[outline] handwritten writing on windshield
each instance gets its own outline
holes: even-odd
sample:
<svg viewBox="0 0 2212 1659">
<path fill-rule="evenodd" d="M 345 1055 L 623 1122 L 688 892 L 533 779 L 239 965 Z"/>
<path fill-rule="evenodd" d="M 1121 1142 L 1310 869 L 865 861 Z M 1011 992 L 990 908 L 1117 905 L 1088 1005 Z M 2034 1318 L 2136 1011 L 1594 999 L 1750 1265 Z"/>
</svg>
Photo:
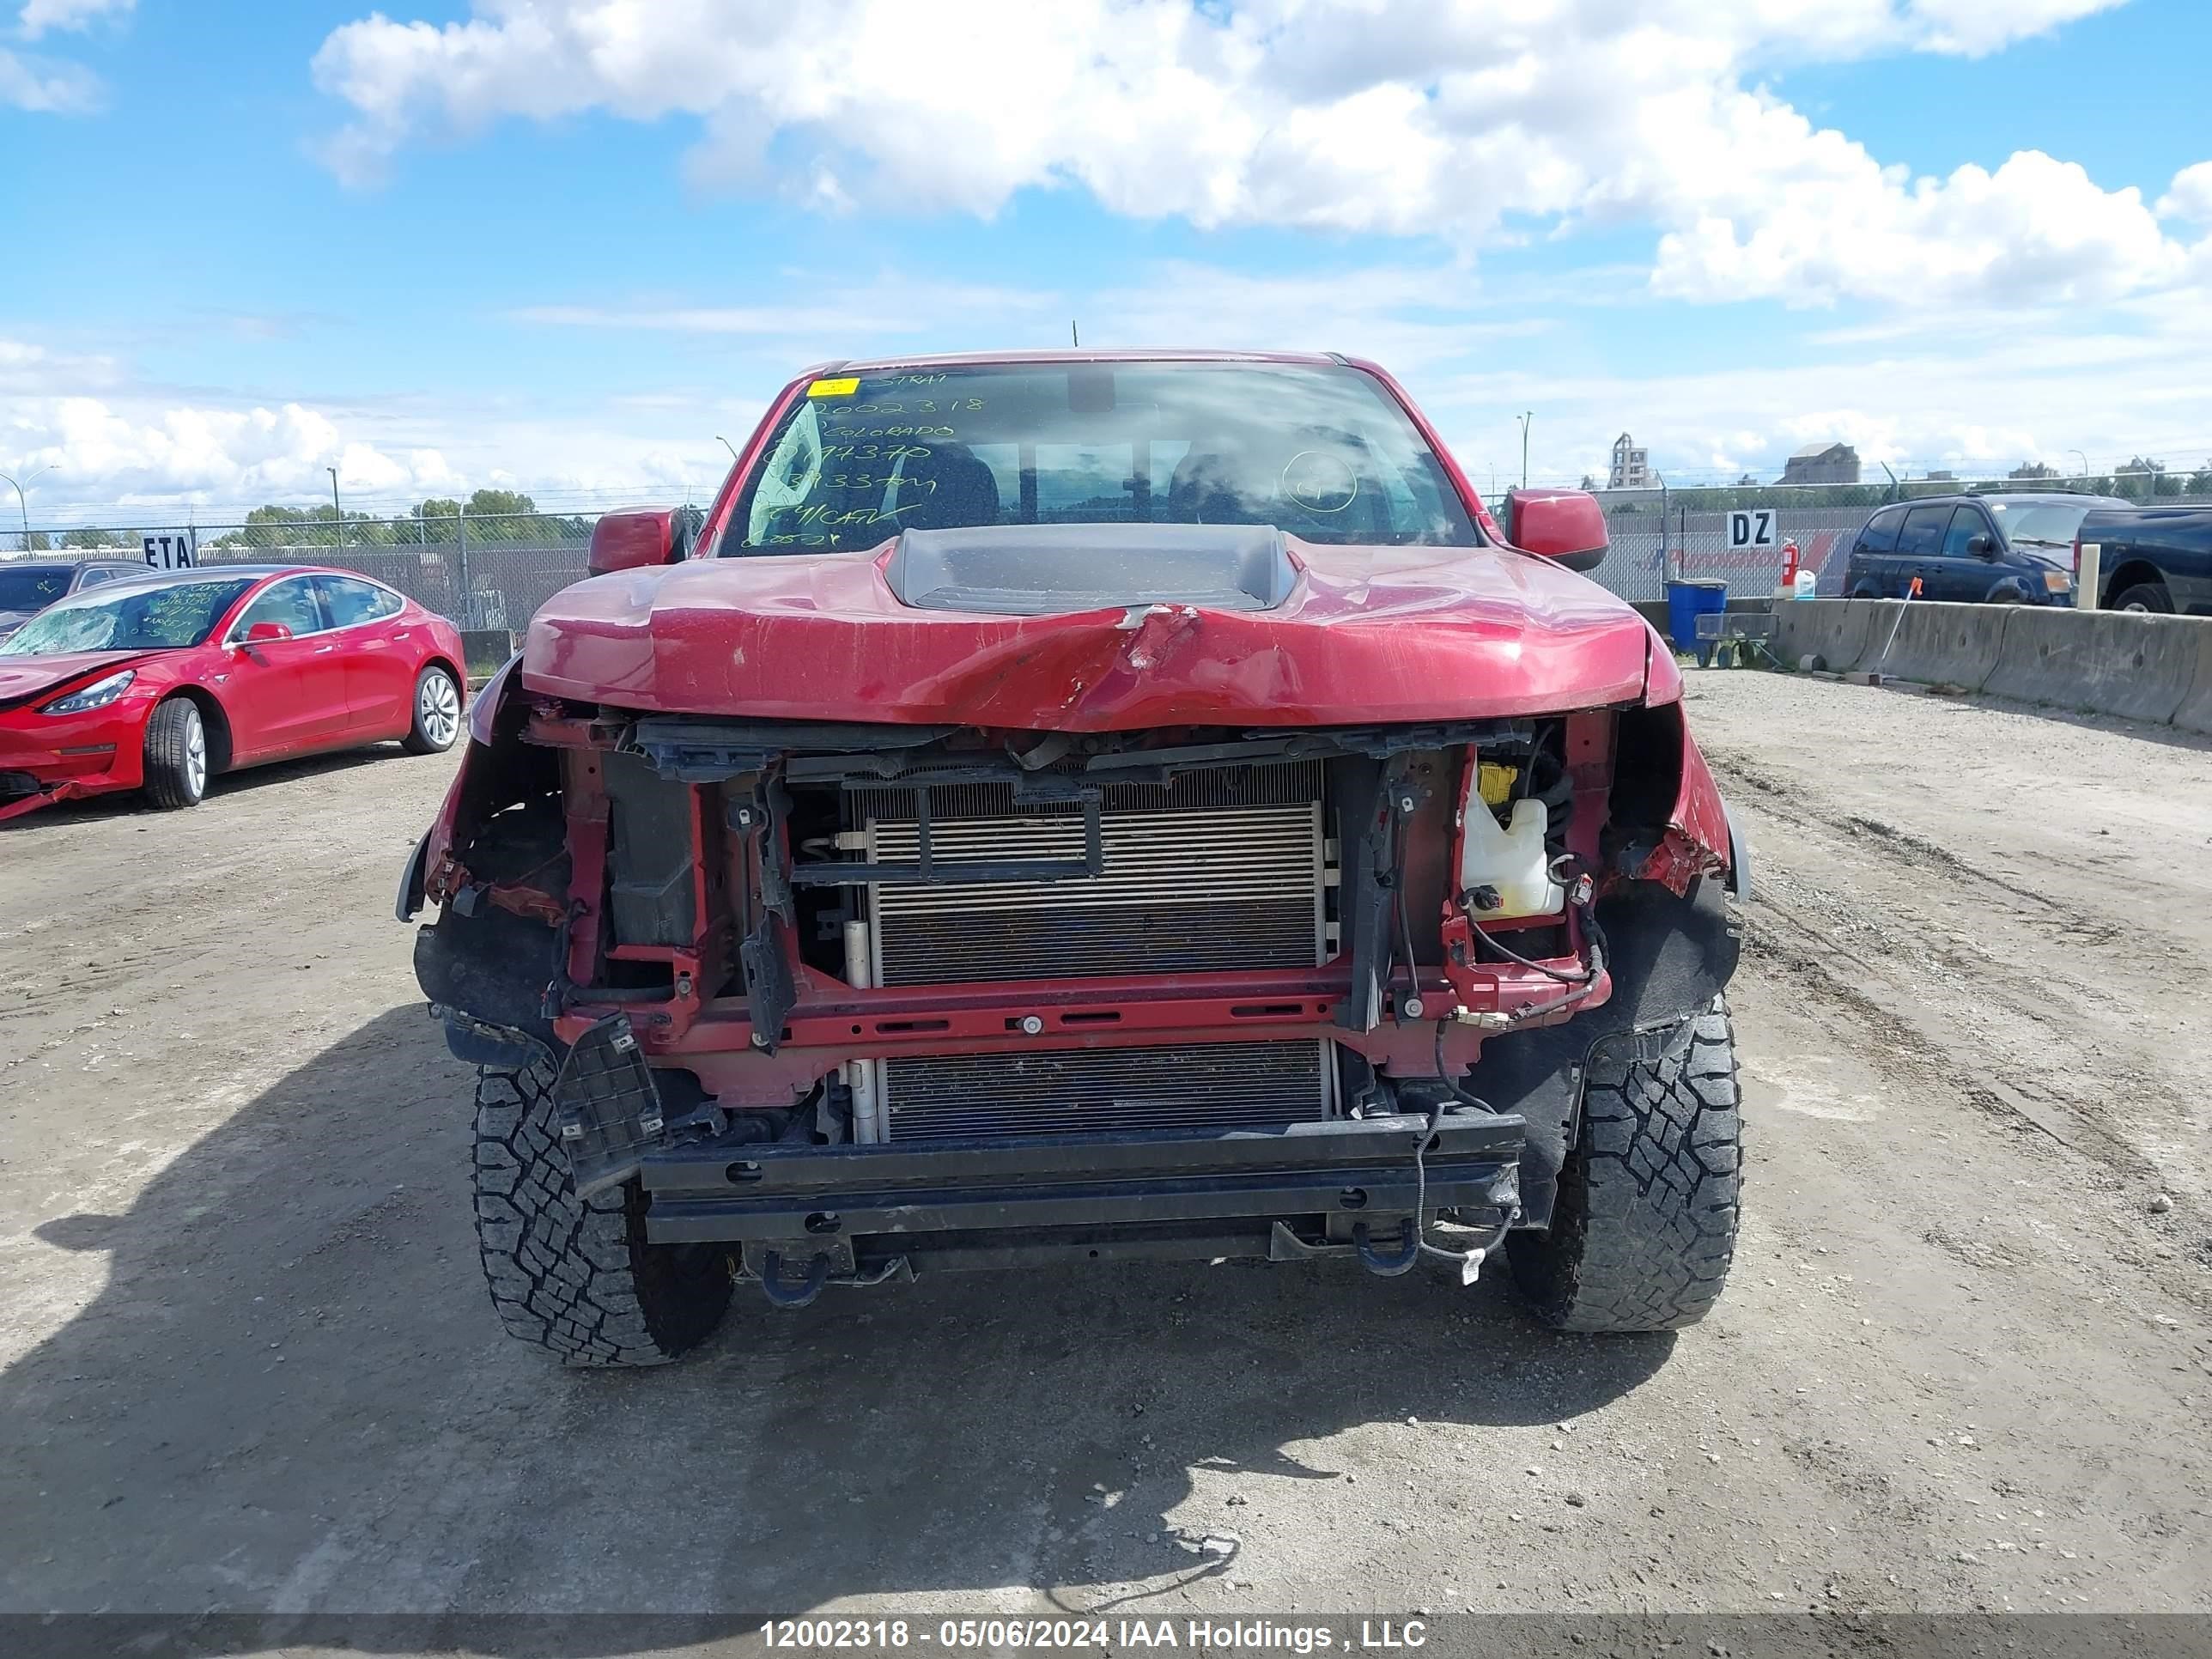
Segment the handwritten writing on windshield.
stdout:
<svg viewBox="0 0 2212 1659">
<path fill-rule="evenodd" d="M 823 446 L 821 453 L 824 461 L 860 462 L 916 460 L 927 459 L 932 452 L 927 447 L 913 445 L 830 444 Z"/>
</svg>

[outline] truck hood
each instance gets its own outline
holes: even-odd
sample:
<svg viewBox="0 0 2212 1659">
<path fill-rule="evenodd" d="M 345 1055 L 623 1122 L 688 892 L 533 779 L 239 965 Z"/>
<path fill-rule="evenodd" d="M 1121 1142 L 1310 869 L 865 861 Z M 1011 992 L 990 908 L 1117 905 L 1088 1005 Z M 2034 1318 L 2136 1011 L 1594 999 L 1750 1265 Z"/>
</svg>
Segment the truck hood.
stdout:
<svg viewBox="0 0 2212 1659">
<path fill-rule="evenodd" d="M 1311 726 L 1542 714 L 1644 700 L 1653 635 L 1631 607 L 1593 583 L 1542 559 L 1508 549 L 1319 545 L 1279 538 L 1280 582 L 1255 562 L 1248 528 L 1189 567 L 1188 581 L 1163 581 L 1161 549 L 1205 540 L 1163 538 L 1151 527 L 1079 526 L 1084 578 L 1008 584 L 1007 531 L 937 532 L 926 559 L 915 555 L 920 532 L 875 551 L 703 559 L 594 577 L 561 591 L 531 622 L 520 672 L 527 690 L 636 709 L 763 719 L 973 725 L 1012 729 L 1097 732 L 1193 725 Z M 1143 582 L 1102 604 L 1115 568 L 1143 569 Z M 993 579 L 963 585 L 958 536 Z M 910 573 L 924 566 L 954 575 L 920 592 Z M 1027 544 L 1053 540 L 1030 528 L 1014 532 Z"/>
</svg>

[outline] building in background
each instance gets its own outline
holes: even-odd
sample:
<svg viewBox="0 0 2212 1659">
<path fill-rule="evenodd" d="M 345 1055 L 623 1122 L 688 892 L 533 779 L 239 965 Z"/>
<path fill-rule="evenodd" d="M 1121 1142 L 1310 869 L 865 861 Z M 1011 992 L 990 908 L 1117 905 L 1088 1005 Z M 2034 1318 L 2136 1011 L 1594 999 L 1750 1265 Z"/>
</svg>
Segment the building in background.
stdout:
<svg viewBox="0 0 2212 1659">
<path fill-rule="evenodd" d="M 1832 484 L 1856 484 L 1860 482 L 1860 459 L 1854 447 L 1840 442 L 1811 444 L 1796 451 L 1787 459 L 1780 483 L 1786 485 Z"/>
<path fill-rule="evenodd" d="M 1630 434 L 1624 431 L 1613 445 L 1607 489 L 1644 489 L 1656 487 L 1656 481 L 1649 466 L 1647 449 L 1635 446 Z"/>
<path fill-rule="evenodd" d="M 2013 469 L 2006 475 L 2011 480 L 2029 481 L 2056 480 L 2061 476 L 2057 467 L 2037 462 L 2028 462 Z"/>
</svg>

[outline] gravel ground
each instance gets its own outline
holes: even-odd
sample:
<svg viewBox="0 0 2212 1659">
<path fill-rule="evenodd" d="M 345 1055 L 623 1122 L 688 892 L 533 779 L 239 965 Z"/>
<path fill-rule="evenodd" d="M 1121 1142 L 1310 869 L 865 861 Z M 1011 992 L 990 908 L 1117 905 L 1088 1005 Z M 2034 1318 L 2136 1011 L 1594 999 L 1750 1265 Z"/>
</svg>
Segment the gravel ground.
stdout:
<svg viewBox="0 0 2212 1659">
<path fill-rule="evenodd" d="M 247 775 L 185 817 L 94 805 L 34 814 L 0 838 L 0 1609 L 404 1611 L 1201 1610 L 2211 1609 L 2212 1144 L 2212 752 L 2161 734 L 1816 682 L 1718 672 L 1692 678 L 1695 721 L 1754 842 L 1759 889 L 1735 996 L 1751 1128 L 1746 1230 L 1734 1282 L 1714 1317 L 1676 1338 L 1594 1340 L 1533 1329 L 1499 1284 L 1372 1279 L 1340 1267 L 1164 1267 L 937 1280 L 775 1316 L 750 1295 L 694 1362 L 644 1375 L 568 1375 L 497 1335 L 474 1257 L 465 1177 L 468 1083 L 422 1013 L 389 896 L 451 766 L 392 751 Z"/>
</svg>

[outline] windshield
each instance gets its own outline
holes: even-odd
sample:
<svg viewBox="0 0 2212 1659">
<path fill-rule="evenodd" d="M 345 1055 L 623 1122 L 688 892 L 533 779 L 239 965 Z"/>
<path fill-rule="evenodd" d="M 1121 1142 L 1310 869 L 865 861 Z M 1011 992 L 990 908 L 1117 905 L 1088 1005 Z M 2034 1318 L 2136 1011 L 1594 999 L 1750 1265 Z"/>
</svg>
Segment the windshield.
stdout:
<svg viewBox="0 0 2212 1659">
<path fill-rule="evenodd" d="M 39 610 L 63 596 L 69 587 L 70 572 L 65 568 L 40 567 L 27 569 L 0 569 L 0 611 L 30 611 Z"/>
<path fill-rule="evenodd" d="M 1070 524 L 1267 524 L 1316 543 L 1476 545 L 1481 539 L 1431 451 L 1402 409 L 1368 374 L 1349 368 L 1250 363 L 1141 362 L 913 369 L 819 380 L 783 422 L 745 488 L 718 550 L 725 556 L 872 547 L 906 529 Z"/>
<path fill-rule="evenodd" d="M 1993 501 L 1988 503 L 2008 543 L 2070 547 L 2083 519 L 2094 503 L 2009 503 Z"/>
<path fill-rule="evenodd" d="M 252 585 L 252 579 L 230 579 L 131 589 L 120 592 L 96 588 L 46 610 L 0 645 L 0 654 L 21 656 L 95 651 L 180 648 L 202 644 L 229 608 Z"/>
</svg>

